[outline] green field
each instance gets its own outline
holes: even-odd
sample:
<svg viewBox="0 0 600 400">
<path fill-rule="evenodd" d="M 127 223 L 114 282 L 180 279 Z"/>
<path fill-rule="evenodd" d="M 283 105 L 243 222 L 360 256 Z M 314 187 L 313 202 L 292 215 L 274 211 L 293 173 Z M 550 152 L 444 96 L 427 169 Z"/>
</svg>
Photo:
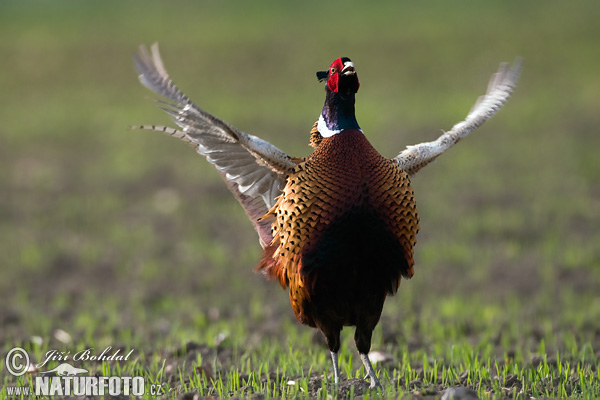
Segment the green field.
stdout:
<svg viewBox="0 0 600 400">
<path fill-rule="evenodd" d="M 388 299 L 371 347 L 388 357 L 375 365 L 387 398 L 442 395 L 449 386 L 471 387 L 480 398 L 600 397 L 600 54 L 598 50 L 600 5 L 596 2 L 380 2 L 311 2 L 63 1 L 52 2 L 8 0 L 0 4 L 0 398 L 15 386 L 31 387 L 38 372 L 16 378 L 8 373 L 5 357 L 13 347 L 23 347 L 35 364 L 50 350 L 74 353 L 90 348 L 97 354 L 109 346 L 131 356 L 127 361 L 72 361 L 90 375 L 142 376 L 148 384 L 160 385 L 164 397 L 247 397 L 256 398 L 352 396 L 379 397 L 379 392 L 365 390 L 364 372 L 353 343 L 353 329 L 343 330 L 340 363 L 344 383 L 335 389 L 328 351 L 318 332 L 296 322 L 285 291 L 252 271 L 260 258 L 258 239 L 245 215 L 212 166 L 179 141 L 157 133 L 129 130 L 131 124 L 173 125 L 138 81 L 132 57 L 139 44 L 159 41 L 166 67 L 177 84 L 200 106 L 246 132 L 260 136 L 293 156 L 309 155 L 308 133 L 321 110 L 325 93 L 313 74 L 341 55 L 354 60 L 362 84 L 356 102 L 358 120 L 372 144 L 390 158 L 408 145 L 431 140 L 465 116 L 500 62 L 523 56 L 524 69 L 515 94 L 499 114 L 412 179 L 421 218 L 414 279 L 403 282 L 397 295 Z M 60 361 L 51 361 L 40 371 L 55 368 Z"/>
</svg>

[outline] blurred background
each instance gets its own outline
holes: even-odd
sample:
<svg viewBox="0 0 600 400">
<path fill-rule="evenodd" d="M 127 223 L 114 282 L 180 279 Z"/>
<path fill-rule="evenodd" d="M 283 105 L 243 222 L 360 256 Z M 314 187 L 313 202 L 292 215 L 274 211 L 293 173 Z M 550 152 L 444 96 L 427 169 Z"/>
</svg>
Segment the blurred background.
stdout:
<svg viewBox="0 0 600 400">
<path fill-rule="evenodd" d="M 386 156 L 393 157 L 407 145 L 432 140 L 465 116 L 501 62 L 524 57 L 523 74 L 513 97 L 494 118 L 413 178 L 421 222 L 414 279 L 403 283 L 396 298 L 388 300 L 374 343 L 385 342 L 389 330 L 401 341 L 414 341 L 410 333 L 417 329 L 427 343 L 426 327 L 459 324 L 465 336 L 486 340 L 479 332 L 505 327 L 511 319 L 522 318 L 508 340 L 508 346 L 535 347 L 546 333 L 555 332 L 552 346 L 560 348 L 568 336 L 581 343 L 600 344 L 600 99 L 599 2 L 418 2 L 343 2 L 31 1 L 2 1 L 0 8 L 0 342 L 5 350 L 33 336 L 51 339 L 60 328 L 77 340 L 109 344 L 141 342 L 167 346 L 214 335 L 213 326 L 240 318 L 253 320 L 267 337 L 280 338 L 282 325 L 309 332 L 296 324 L 285 291 L 252 271 L 260 256 L 258 239 L 245 215 L 212 167 L 183 143 L 159 133 L 129 130 L 133 124 L 174 125 L 152 100 L 153 95 L 139 84 L 132 57 L 140 44 L 159 42 L 165 65 L 174 81 L 195 103 L 246 132 L 262 137 L 293 156 L 309 155 L 308 134 L 322 107 L 325 91 L 314 75 L 342 55 L 354 60 L 362 85 L 357 97 L 357 119 L 371 142 Z"/>
</svg>

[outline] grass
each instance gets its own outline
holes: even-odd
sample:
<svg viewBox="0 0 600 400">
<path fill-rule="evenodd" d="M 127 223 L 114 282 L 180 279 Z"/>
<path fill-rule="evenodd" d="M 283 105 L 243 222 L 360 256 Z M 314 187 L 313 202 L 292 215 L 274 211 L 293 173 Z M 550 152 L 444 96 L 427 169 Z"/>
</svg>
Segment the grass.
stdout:
<svg viewBox="0 0 600 400">
<path fill-rule="evenodd" d="M 2 397 L 15 385 L 31 385 L 36 373 L 17 378 L 7 374 L 4 356 L 13 347 L 22 346 L 37 363 L 52 349 L 74 353 L 90 348 L 98 353 L 109 346 L 133 357 L 123 362 L 76 361 L 73 365 L 99 375 L 140 376 L 159 386 L 166 397 L 207 396 L 257 398 L 351 396 L 379 397 L 356 379 L 334 390 L 329 356 L 318 333 L 295 322 L 285 292 L 252 271 L 260 255 L 256 237 L 245 215 L 210 166 L 181 143 L 160 135 L 127 130 L 130 125 L 145 123 L 168 124 L 136 79 L 131 55 L 140 43 L 160 42 L 167 69 L 181 88 L 199 104 L 247 132 L 263 137 L 292 155 L 308 155 L 307 134 L 322 105 L 323 93 L 313 74 L 343 54 L 355 61 L 362 85 L 357 99 L 357 117 L 373 145 L 391 157 L 407 145 L 433 139 L 465 115 L 499 62 L 524 57 L 524 71 L 515 95 L 497 116 L 413 179 L 421 219 L 415 278 L 403 283 L 397 296 L 388 299 L 371 347 L 389 357 L 376 365 L 387 398 L 441 394 L 446 387 L 467 386 L 481 397 L 561 397 L 594 398 L 600 396 L 600 230 L 600 186 L 598 94 L 597 5 L 590 1 L 567 7 L 556 1 L 542 7 L 510 1 L 494 4 L 429 4 L 384 2 L 375 7 L 355 2 L 318 4 L 146 2 L 52 3 L 5 1 L 0 7 L 0 103 L 0 332 Z M 344 379 L 365 376 L 352 339 L 352 330 L 345 329 L 339 363 Z"/>
</svg>

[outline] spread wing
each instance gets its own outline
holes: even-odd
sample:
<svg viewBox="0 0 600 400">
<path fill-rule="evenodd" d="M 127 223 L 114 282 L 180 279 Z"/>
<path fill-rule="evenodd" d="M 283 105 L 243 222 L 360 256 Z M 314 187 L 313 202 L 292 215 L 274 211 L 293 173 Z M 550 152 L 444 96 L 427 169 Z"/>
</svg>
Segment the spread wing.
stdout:
<svg viewBox="0 0 600 400">
<path fill-rule="evenodd" d="M 298 162 L 273 145 L 255 136 L 246 134 L 216 117 L 199 108 L 173 84 L 163 65 L 156 42 L 151 47 L 151 54 L 144 46 L 140 46 L 139 53 L 135 55 L 136 67 L 140 73 L 139 78 L 142 84 L 158 94 L 167 98 L 169 102 L 160 102 L 164 111 L 171 115 L 173 120 L 181 129 L 176 129 L 160 126 L 144 125 L 137 128 L 161 131 L 187 142 L 216 167 L 229 187 L 243 207 L 259 235 L 261 245 L 265 247 L 272 240 L 270 220 L 257 220 L 275 204 L 275 198 L 281 194 L 288 173 Z"/>
<path fill-rule="evenodd" d="M 521 70 L 522 59 L 518 57 L 510 69 L 507 63 L 502 63 L 497 73 L 493 75 L 489 83 L 487 93 L 479 98 L 467 116 L 465 120 L 454 125 L 450 131 L 445 132 L 435 141 L 409 146 L 394 159 L 400 167 L 406 171 L 409 175 L 413 175 L 459 141 L 494 115 L 506 102 L 514 90 Z"/>
</svg>

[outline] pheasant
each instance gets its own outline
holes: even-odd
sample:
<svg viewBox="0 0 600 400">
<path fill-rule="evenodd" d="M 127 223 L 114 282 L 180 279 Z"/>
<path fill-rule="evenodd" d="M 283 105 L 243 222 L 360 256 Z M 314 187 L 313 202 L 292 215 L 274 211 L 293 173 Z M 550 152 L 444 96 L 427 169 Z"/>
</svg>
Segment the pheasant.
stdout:
<svg viewBox="0 0 600 400">
<path fill-rule="evenodd" d="M 306 158 L 291 157 L 270 143 L 241 131 L 198 107 L 173 84 L 163 65 L 156 43 L 149 52 L 143 45 L 135 58 L 141 84 L 170 100 L 163 108 L 181 129 L 145 124 L 137 128 L 161 131 L 187 142 L 216 167 L 252 222 L 264 252 L 257 269 L 289 291 L 291 306 L 299 322 L 318 329 L 324 335 L 332 358 L 334 381 L 339 383 L 338 353 L 340 346 L 340 332 L 344 326 L 355 326 L 355 342 L 372 388 L 381 386 L 369 359 L 372 333 L 380 318 L 385 299 L 397 291 L 402 278 L 412 278 L 414 271 L 414 248 L 419 227 L 419 219 L 410 177 L 495 114 L 508 99 L 515 87 L 520 70 L 519 58 L 510 69 L 505 62 L 493 77 L 486 94 L 480 98 L 466 118 L 434 141 L 409 146 L 392 160 L 381 156 L 368 141 L 355 118 L 355 97 L 360 85 L 354 63 L 347 57 L 337 58 L 327 71 L 317 72 L 318 81 L 325 81 L 326 94 L 323 109 L 311 132 L 310 144 L 315 150 Z"/>
</svg>

